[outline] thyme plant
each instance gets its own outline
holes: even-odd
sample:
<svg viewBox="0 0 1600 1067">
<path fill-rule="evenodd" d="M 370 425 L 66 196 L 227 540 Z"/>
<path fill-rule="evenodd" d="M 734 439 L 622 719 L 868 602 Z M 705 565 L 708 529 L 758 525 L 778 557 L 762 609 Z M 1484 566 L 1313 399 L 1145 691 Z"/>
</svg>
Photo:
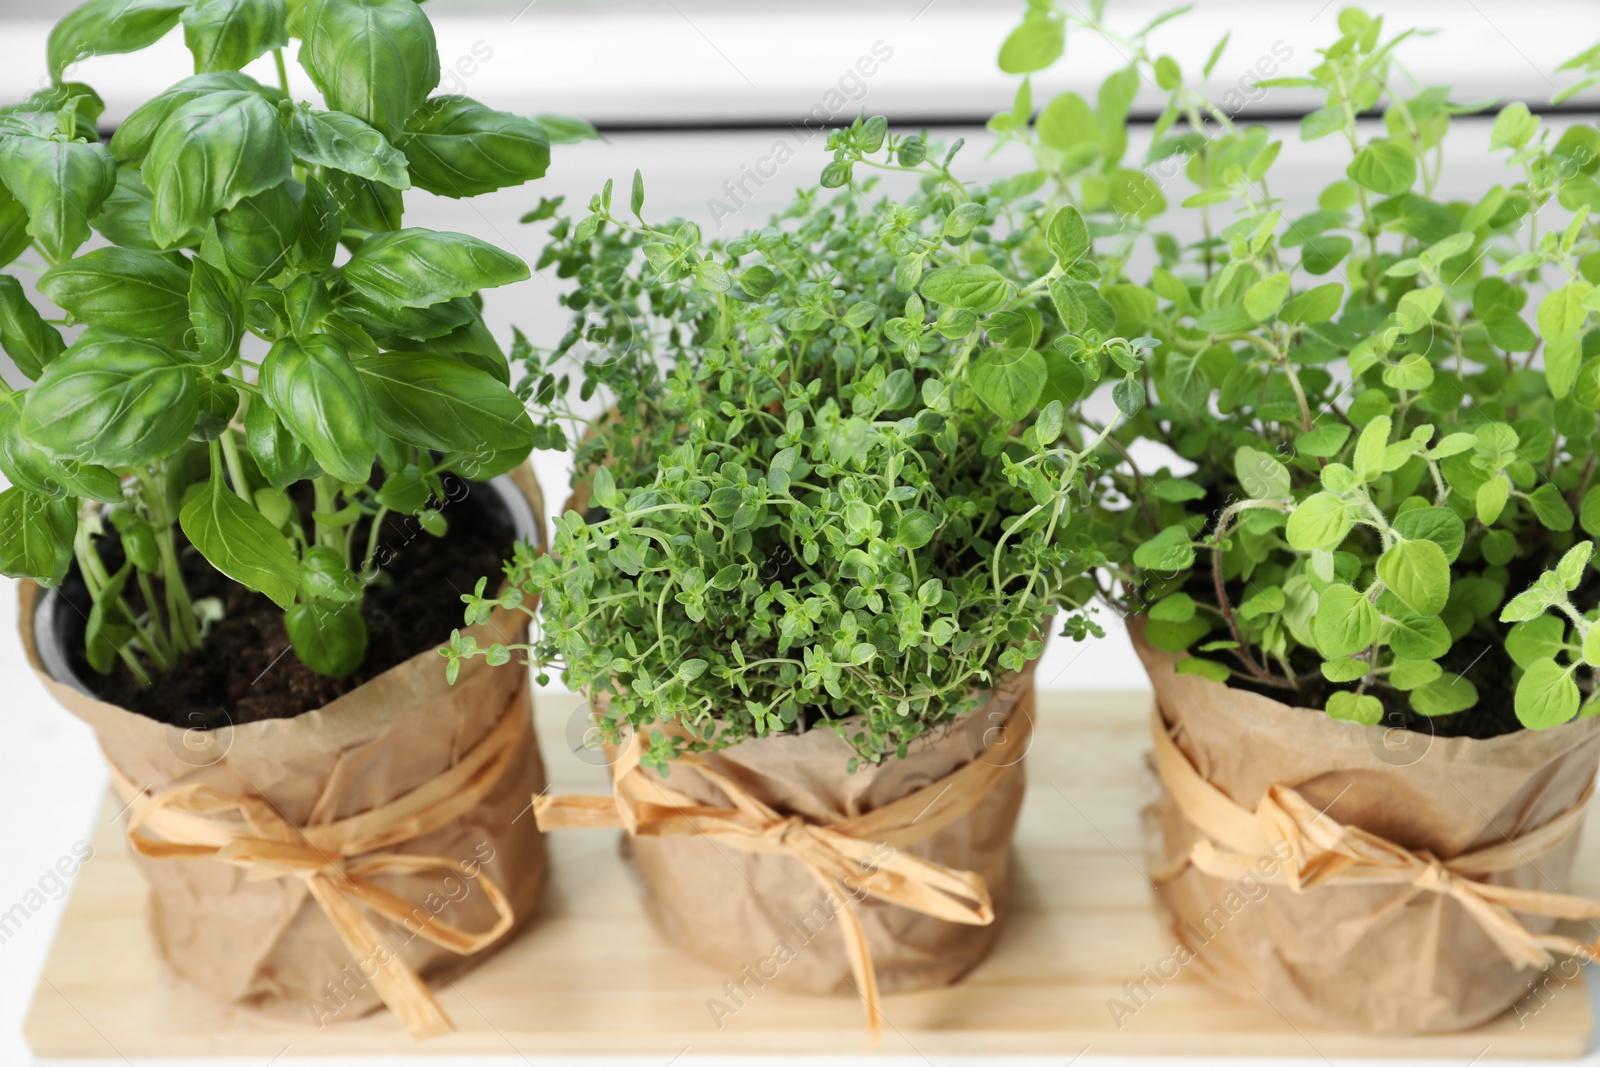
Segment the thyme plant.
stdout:
<svg viewBox="0 0 1600 1067">
<path fill-rule="evenodd" d="M 806 189 L 769 225 L 728 241 L 708 241 L 692 222 L 646 222 L 642 181 L 636 174 L 628 211 L 615 211 L 609 183 L 581 220 L 559 219 L 546 258 L 576 283 L 566 300 L 581 324 L 550 352 L 529 354 L 526 388 L 538 406 L 575 430 L 579 499 L 560 519 L 549 556 L 519 548 L 503 595 L 467 595 L 467 622 L 480 620 L 496 602 L 522 608 L 541 598 L 529 643 L 482 648 L 460 635 L 446 650 L 452 673 L 467 656 L 561 668 L 568 686 L 610 697 L 604 727 L 636 726 L 648 740 L 646 764 L 771 734 L 833 728 L 868 762 L 905 754 L 910 741 L 972 709 L 980 693 L 1041 654 L 1050 615 L 1063 611 L 1068 636 L 1099 632 L 1088 613 L 1103 552 L 1085 532 L 1094 453 L 1111 429 L 1080 420 L 1075 403 L 1092 378 L 1135 379 L 1145 344 L 1115 335 L 1113 310 L 1098 294 L 1089 234 L 1077 209 L 1041 201 L 1042 173 L 973 186 L 950 169 L 960 143 L 940 156 L 919 135 L 893 136 L 879 117 L 833 132 L 820 188 Z M 907 198 L 876 197 L 875 170 L 915 175 L 918 189 Z M 569 402 L 571 392 L 605 414 L 584 419 Z"/>
</svg>

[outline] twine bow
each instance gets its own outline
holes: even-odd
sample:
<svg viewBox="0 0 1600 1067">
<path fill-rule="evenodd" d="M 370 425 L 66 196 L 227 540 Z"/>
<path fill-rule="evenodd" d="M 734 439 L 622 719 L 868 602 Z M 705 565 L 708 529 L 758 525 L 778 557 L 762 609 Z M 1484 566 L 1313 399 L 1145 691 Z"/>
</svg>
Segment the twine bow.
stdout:
<svg viewBox="0 0 1600 1067">
<path fill-rule="evenodd" d="M 381 852 L 446 825 L 476 807 L 504 773 L 531 726 L 522 701 L 513 701 L 509 712 L 462 758 L 445 772 L 385 804 L 334 822 L 298 828 L 264 797 L 230 795 L 196 782 L 146 794 L 108 759 L 115 788 L 130 805 L 126 834 L 133 850 L 152 859 L 210 857 L 244 868 L 250 881 L 301 878 L 380 997 L 416 1039 L 438 1036 L 455 1028 L 425 983 L 387 944 L 362 909 L 374 913 L 453 953 L 470 956 L 491 944 L 511 928 L 515 915 L 501 888 L 484 872 L 450 857 Z M 497 914 L 495 925 L 477 934 L 448 923 L 371 881 L 378 875 L 447 871 L 477 880 Z M 160 836 L 146 836 L 144 827 Z"/>
<path fill-rule="evenodd" d="M 1159 774 L 1184 816 L 1203 833 L 1186 860 L 1213 877 L 1237 878 L 1249 871 L 1260 876 L 1259 861 L 1267 856 L 1281 860 L 1277 876 L 1297 893 L 1332 884 L 1396 885 L 1450 897 L 1467 910 L 1515 967 L 1549 967 L 1555 952 L 1593 960 L 1600 946 L 1566 936 L 1533 934 L 1512 913 L 1578 920 L 1600 918 L 1600 903 L 1577 896 L 1496 885 L 1484 880 L 1491 874 L 1525 866 L 1551 851 L 1578 828 L 1595 787 L 1593 781 L 1574 807 L 1526 834 L 1443 861 L 1427 850 L 1410 850 L 1362 828 L 1347 826 L 1315 807 L 1290 785 L 1271 785 L 1251 813 L 1206 781 L 1172 739 L 1158 710 L 1151 720 Z"/>
<path fill-rule="evenodd" d="M 838 911 L 845 949 L 875 1042 L 881 1037 L 882 1019 L 879 991 L 864 927 L 853 905 L 858 895 L 867 895 L 949 922 L 984 926 L 994 921 L 993 903 L 981 875 L 952 869 L 900 850 L 930 837 L 972 811 L 1020 759 L 1032 728 L 1031 694 L 1008 720 L 1003 740 L 986 748 L 985 755 L 1016 751 L 1017 757 L 991 762 L 979 756 L 945 777 L 869 813 L 822 824 L 777 811 L 695 755 L 674 760 L 674 768 L 690 768 L 718 788 L 732 807 L 705 804 L 669 787 L 639 764 L 639 746 L 634 742 L 613 767 L 613 795 L 540 796 L 533 806 L 540 830 L 622 828 L 634 836 L 701 836 L 741 851 L 787 855 L 799 861 L 826 891 L 837 894 L 843 905 Z M 896 848 L 886 859 L 874 847 L 882 842 Z"/>
</svg>

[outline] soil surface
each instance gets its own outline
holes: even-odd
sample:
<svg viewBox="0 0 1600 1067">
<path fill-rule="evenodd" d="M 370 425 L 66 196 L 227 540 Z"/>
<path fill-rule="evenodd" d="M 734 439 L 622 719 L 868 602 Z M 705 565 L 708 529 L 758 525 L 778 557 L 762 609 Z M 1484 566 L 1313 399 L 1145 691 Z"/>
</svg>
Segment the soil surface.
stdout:
<svg viewBox="0 0 1600 1067">
<path fill-rule="evenodd" d="M 370 639 L 365 664 L 351 676 L 340 679 L 321 677 L 301 664 L 292 651 L 280 608 L 263 595 L 250 592 L 217 572 L 177 532 L 184 575 L 192 598 L 215 597 L 223 601 L 225 617 L 211 627 L 202 648 L 181 658 L 173 669 L 142 688 L 120 660 L 110 675 L 97 674 L 82 653 L 90 598 L 75 565 L 61 588 L 77 611 L 68 613 L 65 635 L 72 669 L 101 699 L 160 721 L 186 728 L 208 729 L 272 718 L 290 718 L 321 707 L 414 656 L 446 642 L 464 618 L 460 594 L 471 592 L 478 578 L 488 576 L 494 585 L 515 539 L 514 525 L 500 500 L 486 486 L 456 480 L 440 509 L 449 526 L 444 538 L 423 533 L 413 517 L 387 515 L 376 555 L 383 577 L 367 591 L 362 608 Z M 121 566 L 122 553 L 113 531 L 102 544 L 102 554 L 111 569 Z M 365 546 L 370 528 L 368 519 L 357 525 L 354 544 Z M 128 597 L 136 612 L 143 608 L 136 590 Z"/>
</svg>

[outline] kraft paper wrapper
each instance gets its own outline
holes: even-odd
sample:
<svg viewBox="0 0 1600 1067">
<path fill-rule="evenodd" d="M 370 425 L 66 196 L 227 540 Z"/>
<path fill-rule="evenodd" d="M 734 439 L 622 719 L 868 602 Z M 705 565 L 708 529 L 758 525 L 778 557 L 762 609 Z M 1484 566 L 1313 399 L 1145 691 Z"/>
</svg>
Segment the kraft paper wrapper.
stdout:
<svg viewBox="0 0 1600 1067">
<path fill-rule="evenodd" d="M 1525 994 L 1540 972 L 1515 968 L 1456 900 L 1407 885 L 1325 885 L 1299 894 L 1279 883 L 1243 896 L 1240 882 L 1208 876 L 1183 860 L 1200 836 L 1164 790 L 1158 811 L 1161 839 L 1152 863 L 1158 897 L 1172 918 L 1176 942 L 1195 956 L 1193 966 L 1223 991 L 1270 1005 L 1295 1022 L 1326 1029 L 1391 1035 L 1471 1028 L 1500 1014 Z M 1203 777 L 1250 811 L 1272 784 L 1287 784 L 1340 822 L 1446 859 L 1526 833 L 1572 808 L 1583 795 L 1600 761 L 1600 719 L 1584 719 L 1545 731 L 1524 730 L 1487 740 L 1406 735 L 1407 747 L 1386 747 L 1390 729 L 1334 720 L 1321 711 L 1292 707 L 1266 697 L 1174 671 L 1175 657 L 1144 642 L 1142 620 L 1131 620 L 1130 631 L 1174 740 Z M 1495 885 L 1566 892 L 1579 839 L 1576 833 L 1533 863 L 1488 876 Z M 1531 915 L 1517 916 L 1532 933 L 1548 933 L 1556 921 Z"/>
<path fill-rule="evenodd" d="M 633 855 L 647 890 L 646 911 L 673 944 L 722 972 L 737 985 L 746 982 L 745 966 L 775 988 L 815 995 L 856 992 L 838 921 L 817 882 L 799 861 L 776 853 L 750 853 L 719 847 L 706 837 L 640 837 L 631 840 Z M 906 758 L 847 773 L 851 747 L 830 729 L 747 740 L 705 758 L 710 765 L 777 810 L 824 824 L 871 812 L 966 765 L 986 750 L 986 734 L 1016 713 L 1033 714 L 1033 665 L 1004 681 L 982 707 L 912 743 Z M 912 853 L 951 868 L 981 874 L 993 898 L 996 920 L 985 927 L 947 922 L 868 897 L 855 902 L 882 993 L 948 986 L 980 962 L 994 944 L 1007 911 L 1009 851 L 1025 788 L 1025 771 L 1019 764 L 964 818 L 908 849 Z M 690 767 L 674 765 L 670 786 L 706 803 L 724 805 L 720 792 Z M 775 948 L 781 941 L 794 955 L 769 979 Z"/>
<path fill-rule="evenodd" d="M 264 796 L 297 826 L 329 822 L 374 808 L 438 776 L 468 752 L 504 714 L 532 715 L 531 695 L 525 670 L 487 667 L 480 658 L 464 664 L 456 686 L 445 683 L 443 658 L 432 647 L 321 708 L 292 718 L 264 720 L 213 732 L 207 740 L 226 754 L 186 746 L 187 732 L 90 697 L 47 676 L 40 662 L 33 633 L 37 585 L 21 583 L 20 627 L 28 658 L 44 685 L 62 705 L 93 728 L 107 756 L 136 784 L 156 790 L 177 783 L 202 783 L 224 793 Z M 157 949 L 172 971 L 209 997 L 310 1023 L 352 1020 L 383 1005 L 300 878 L 247 882 L 245 870 L 212 858 L 153 859 L 132 855 L 149 886 L 151 929 Z M 516 818 L 547 782 L 531 726 L 505 773 L 477 809 L 437 830 L 402 843 L 390 851 L 473 861 L 504 890 L 517 919 L 511 931 L 487 951 L 460 957 L 368 912 L 406 965 L 433 983 L 470 969 L 508 941 L 537 908 L 546 868 L 544 841 L 531 816 Z M 497 917 L 484 892 L 469 881 L 444 871 L 375 878 L 380 885 L 454 924 L 476 931 L 491 927 Z M 483 642 L 513 640 L 526 616 L 499 608 L 489 622 L 466 630 Z M 542 525 L 542 502 L 530 471 L 514 474 Z"/>
</svg>

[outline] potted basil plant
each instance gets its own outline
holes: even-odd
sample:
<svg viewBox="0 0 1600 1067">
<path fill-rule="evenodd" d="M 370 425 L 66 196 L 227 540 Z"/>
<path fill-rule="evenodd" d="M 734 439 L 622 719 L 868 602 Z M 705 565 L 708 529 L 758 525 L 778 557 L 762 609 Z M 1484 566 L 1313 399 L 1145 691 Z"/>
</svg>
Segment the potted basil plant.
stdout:
<svg viewBox="0 0 1600 1067">
<path fill-rule="evenodd" d="M 485 672 L 448 692 L 426 665 L 451 626 L 437 608 L 519 538 L 537 540 L 542 502 L 523 462 L 540 435 L 509 386 L 509 360 L 484 323 L 480 291 L 530 277 L 518 257 L 471 236 L 403 225 L 408 190 L 459 198 L 523 183 L 546 172 L 550 139 L 542 125 L 459 96 L 431 96 L 440 73 L 432 25 L 413 0 L 122 3 L 92 0 L 65 17 L 49 35 L 49 87 L 0 112 L 0 265 L 0 340 L 15 369 L 0 385 L 0 572 L 22 578 L 22 637 L 47 689 L 98 732 L 130 823 L 130 839 L 152 891 L 153 935 L 175 973 L 223 1000 L 315 1020 L 356 1017 L 386 1001 L 419 1036 L 449 1026 L 421 980 L 465 967 L 532 913 L 542 880 L 542 840 L 511 818 L 543 783 L 523 682 Z M 65 71 L 84 56 L 141 50 L 180 24 L 195 64 L 102 139 L 100 97 Z M 285 54 L 291 48 L 323 98 L 311 104 L 290 97 Z M 471 872 L 473 891 L 446 903 L 433 884 Z M 262 84 L 240 68 L 270 55 L 278 84 Z M 36 304 L 20 272 L 38 271 Z"/>
</svg>

